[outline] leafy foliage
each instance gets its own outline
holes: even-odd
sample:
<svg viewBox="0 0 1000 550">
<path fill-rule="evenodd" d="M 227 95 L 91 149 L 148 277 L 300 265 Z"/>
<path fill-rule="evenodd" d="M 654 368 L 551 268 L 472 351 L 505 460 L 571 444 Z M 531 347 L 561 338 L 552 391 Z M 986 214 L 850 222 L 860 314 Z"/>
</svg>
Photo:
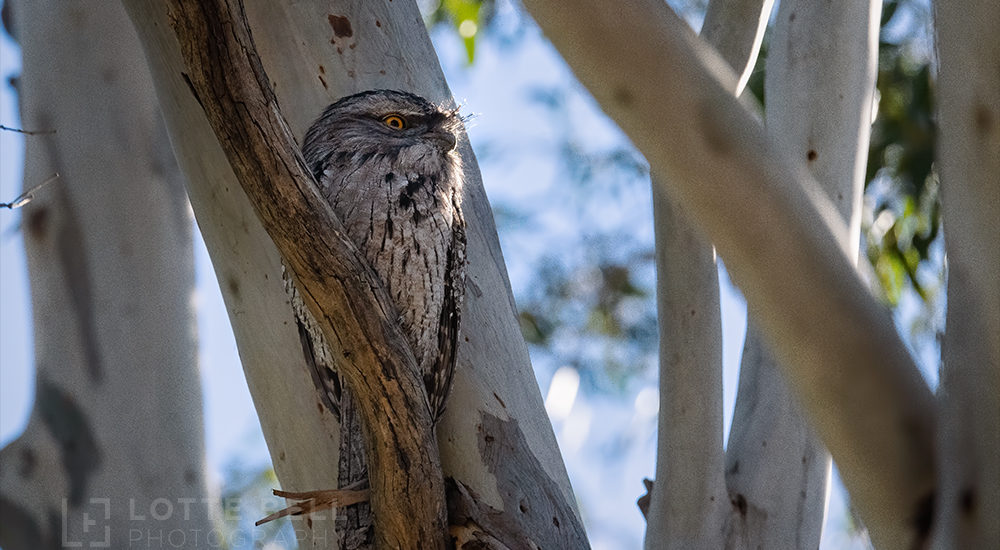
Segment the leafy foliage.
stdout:
<svg viewBox="0 0 1000 550">
<path fill-rule="evenodd" d="M 424 6 L 425 19 L 429 27 L 439 24 L 449 24 L 462 39 L 466 50 L 467 58 L 470 64 L 474 62 L 476 40 L 480 30 L 488 24 L 493 10 L 494 0 L 444 0 L 442 1 L 432 2 Z"/>
<path fill-rule="evenodd" d="M 878 83 L 879 98 L 878 113 L 873 129 L 868 161 L 868 194 L 873 203 L 872 215 L 867 226 L 867 254 L 875 270 L 889 304 L 897 305 L 903 292 L 910 287 L 925 301 L 932 297 L 918 273 L 921 264 L 930 258 L 931 246 L 939 237 L 939 218 L 938 181 L 933 162 L 937 131 L 933 116 L 934 104 L 934 87 L 930 60 L 914 55 L 909 38 L 893 40 L 885 29 L 903 14 L 900 10 L 905 1 L 888 1 L 884 6 L 880 47 Z"/>
</svg>

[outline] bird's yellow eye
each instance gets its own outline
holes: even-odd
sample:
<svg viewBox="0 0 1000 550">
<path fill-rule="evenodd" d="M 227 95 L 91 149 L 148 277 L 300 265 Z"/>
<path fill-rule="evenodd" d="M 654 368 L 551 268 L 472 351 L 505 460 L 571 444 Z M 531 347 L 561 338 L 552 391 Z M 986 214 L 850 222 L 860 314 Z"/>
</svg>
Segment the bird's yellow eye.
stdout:
<svg viewBox="0 0 1000 550">
<path fill-rule="evenodd" d="M 402 117 L 398 115 L 392 114 L 393 115 L 388 115 L 382 118 L 383 123 L 392 128 L 397 130 L 401 130 L 406 128 L 406 121 Z"/>
</svg>

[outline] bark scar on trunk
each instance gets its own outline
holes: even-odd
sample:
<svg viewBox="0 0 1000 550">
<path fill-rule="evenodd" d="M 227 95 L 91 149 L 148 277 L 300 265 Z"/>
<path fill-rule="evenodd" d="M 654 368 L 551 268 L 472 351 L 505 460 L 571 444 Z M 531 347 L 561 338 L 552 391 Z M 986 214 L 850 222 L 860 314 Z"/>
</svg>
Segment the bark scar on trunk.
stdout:
<svg viewBox="0 0 1000 550">
<path fill-rule="evenodd" d="M 482 533 L 476 542 L 486 548 L 588 548 L 589 544 L 579 520 L 558 486 L 545 471 L 529 447 L 516 420 L 504 420 L 486 412 L 480 412 L 478 448 L 484 464 L 497 479 L 512 480 L 505 486 L 511 490 L 502 491 L 503 509 L 497 509 L 482 502 L 472 489 L 451 477 L 445 478 L 449 517 L 452 534 L 459 526 L 464 533 Z"/>
</svg>

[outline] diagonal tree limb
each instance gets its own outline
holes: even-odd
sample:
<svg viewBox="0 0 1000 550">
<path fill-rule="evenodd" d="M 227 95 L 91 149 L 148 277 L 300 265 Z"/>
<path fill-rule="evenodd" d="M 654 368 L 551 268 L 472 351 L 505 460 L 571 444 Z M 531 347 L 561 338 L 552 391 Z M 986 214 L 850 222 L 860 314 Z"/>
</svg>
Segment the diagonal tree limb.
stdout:
<svg viewBox="0 0 1000 550">
<path fill-rule="evenodd" d="M 932 396 L 896 332 L 889 312 L 870 296 L 854 267 L 850 251 L 839 244 L 846 241 L 847 228 L 801 161 L 794 161 L 768 139 L 761 125 L 731 96 L 737 80 L 724 61 L 699 40 L 665 4 L 657 0 L 634 0 L 612 4 L 591 0 L 570 5 L 549 0 L 528 0 L 525 5 L 605 111 L 616 120 L 648 160 L 653 174 L 718 247 L 782 366 L 787 379 L 841 468 L 846 486 L 879 548 L 913 548 L 926 540 L 935 493 L 934 413 Z"/>
<path fill-rule="evenodd" d="M 306 304 L 316 318 L 335 354 L 343 358 L 341 371 L 355 396 L 363 403 L 367 455 L 370 461 L 371 503 L 376 519 L 376 545 L 380 548 L 444 548 L 447 534 L 443 479 L 426 396 L 410 350 L 397 323 L 385 291 L 317 190 L 280 111 L 256 52 L 240 1 L 170 1 L 167 12 L 189 71 L 185 76 L 206 114 L 240 182 L 299 285 Z"/>
</svg>

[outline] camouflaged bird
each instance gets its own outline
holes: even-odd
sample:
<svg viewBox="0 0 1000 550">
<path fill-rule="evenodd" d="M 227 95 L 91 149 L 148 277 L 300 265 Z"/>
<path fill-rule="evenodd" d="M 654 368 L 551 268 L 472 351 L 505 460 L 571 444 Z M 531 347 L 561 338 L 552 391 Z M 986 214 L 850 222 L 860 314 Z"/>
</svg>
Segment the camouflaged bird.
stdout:
<svg viewBox="0 0 1000 550">
<path fill-rule="evenodd" d="M 380 278 L 396 308 L 400 324 L 415 357 L 427 391 L 432 418 L 436 421 L 443 412 L 455 368 L 461 307 L 465 285 L 465 226 L 461 208 L 463 173 L 456 145 L 462 121 L 456 110 L 439 108 L 421 97 L 401 91 L 373 90 L 346 97 L 329 106 L 304 134 L 303 155 L 325 198 L 345 227 L 346 232 Z M 286 282 L 300 330 L 304 351 L 329 408 L 341 420 L 340 488 L 367 489 L 367 471 L 359 416 L 349 392 L 336 373 L 336 365 L 319 328 L 287 275 Z M 371 513 L 366 501 L 348 507 L 341 518 L 342 548 L 370 547 L 373 533 Z M 316 492 L 304 493 L 312 501 L 286 513 L 297 514 L 344 503 L 345 492 L 330 491 L 329 504 Z"/>
</svg>

